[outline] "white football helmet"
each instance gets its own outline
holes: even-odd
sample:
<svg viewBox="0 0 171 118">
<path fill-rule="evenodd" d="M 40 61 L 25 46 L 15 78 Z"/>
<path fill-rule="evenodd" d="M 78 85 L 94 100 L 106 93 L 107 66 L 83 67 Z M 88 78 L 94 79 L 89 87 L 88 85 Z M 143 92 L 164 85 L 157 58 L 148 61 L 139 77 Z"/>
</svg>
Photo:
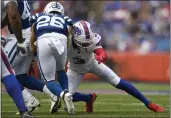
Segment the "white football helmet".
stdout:
<svg viewBox="0 0 171 118">
<path fill-rule="evenodd" d="M 61 14 L 62 15 L 64 15 L 64 9 L 62 5 L 58 2 L 54 1 L 50 2 L 46 5 L 44 9 L 44 13 L 49 14 L 47 13 L 53 12 L 57 12 Z"/>
<path fill-rule="evenodd" d="M 93 39 L 95 34 L 94 33 L 92 30 L 92 28 L 90 24 L 91 23 L 89 23 L 86 21 L 80 20 L 82 21 L 79 21 L 74 24 L 73 33 L 73 37 L 72 37 L 74 41 L 76 44 L 77 45 L 81 47 L 87 48 L 92 46 L 93 43 L 92 40 Z"/>
</svg>

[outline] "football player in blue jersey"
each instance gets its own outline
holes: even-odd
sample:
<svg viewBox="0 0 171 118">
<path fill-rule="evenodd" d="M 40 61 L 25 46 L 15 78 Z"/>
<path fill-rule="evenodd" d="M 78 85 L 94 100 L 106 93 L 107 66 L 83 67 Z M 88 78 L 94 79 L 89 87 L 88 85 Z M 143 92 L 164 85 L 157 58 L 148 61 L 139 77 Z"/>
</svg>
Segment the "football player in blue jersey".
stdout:
<svg viewBox="0 0 171 118">
<path fill-rule="evenodd" d="M 17 55 L 17 40 L 14 34 L 16 33 L 12 30 L 14 28 L 10 25 L 8 25 L 9 32 L 7 36 L 6 35 L 7 40 L 7 44 L 5 46 L 5 52 L 13 69 L 14 69 L 16 76 L 17 80 L 24 86 L 21 86 L 22 92 L 24 99 L 26 105 L 29 112 L 33 111 L 36 107 L 40 106 L 40 104 L 38 100 L 27 91 L 24 87 L 28 88 L 32 90 L 37 90 L 41 92 L 43 92 L 47 94 L 51 97 L 51 107 L 50 112 L 52 113 L 58 102 L 58 100 L 57 96 L 56 96 L 48 90 L 47 86 L 40 80 L 34 78 L 34 77 L 27 75 L 28 72 L 30 67 L 33 56 L 33 54 L 32 54 L 29 46 L 31 34 L 31 26 L 30 22 L 31 14 L 30 8 L 28 3 L 27 0 L 17 0 L 16 2 L 18 6 L 17 5 L 18 10 L 21 15 L 21 17 L 19 17 L 19 20 L 21 20 L 21 27 L 18 26 L 18 28 L 22 29 L 21 35 L 23 35 L 24 40 L 25 38 L 24 45 L 27 49 L 27 55 L 22 56 L 24 55 L 23 54 L 19 55 Z M 17 30 L 16 28 L 15 32 Z"/>
<path fill-rule="evenodd" d="M 73 25 L 72 21 L 68 16 L 64 16 L 64 9 L 62 5 L 58 2 L 49 2 L 45 7 L 43 13 L 36 13 L 38 14 L 32 16 L 31 22 L 32 26 L 32 46 L 34 51 L 34 45 L 38 46 L 37 47 L 37 58 L 39 70 L 40 71 L 42 80 L 44 81 L 51 92 L 59 97 L 60 97 L 65 101 L 67 108 L 69 114 L 74 114 L 75 112 L 75 108 L 72 101 L 72 96 L 68 91 L 68 78 L 65 72 L 65 65 L 67 57 L 67 49 L 68 37 L 71 36 L 72 32 L 72 25 Z M 55 79 L 55 75 L 56 71 L 58 75 L 58 80 L 61 86 L 61 87 L 56 83 Z"/>
<path fill-rule="evenodd" d="M 4 52 L 3 47 L 1 47 L 2 68 L 2 82 L 3 82 L 8 93 L 12 98 L 16 105 L 21 115 L 21 118 L 33 118 L 33 116 L 29 113 L 28 112 L 24 102 L 23 97 L 21 91 L 20 85 L 16 79 L 13 71 L 9 63 L 9 61 L 5 53 Z M 22 26 L 20 17 L 21 17 L 18 11 L 17 4 L 15 0 L 10 0 L 12 1 L 3 1 L 1 4 L 1 10 L 2 14 L 1 21 L 1 28 L 5 27 L 9 22 L 9 24 L 16 37 L 18 42 L 16 44 L 18 48 L 16 49 L 22 54 L 27 54 L 27 51 L 25 47 L 23 42 L 24 42 L 22 35 Z"/>
</svg>

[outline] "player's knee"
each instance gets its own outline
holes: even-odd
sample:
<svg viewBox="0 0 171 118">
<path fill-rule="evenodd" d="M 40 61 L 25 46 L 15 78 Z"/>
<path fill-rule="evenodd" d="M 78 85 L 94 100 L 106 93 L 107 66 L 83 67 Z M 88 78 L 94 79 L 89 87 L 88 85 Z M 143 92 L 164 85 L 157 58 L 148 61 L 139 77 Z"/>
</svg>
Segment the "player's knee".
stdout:
<svg viewBox="0 0 171 118">
<path fill-rule="evenodd" d="M 19 84 L 14 75 L 10 74 L 12 75 L 9 75 L 3 78 L 2 82 L 3 82 L 8 92 L 9 92 L 14 89 L 15 89 L 16 86 L 19 86 Z"/>
<path fill-rule="evenodd" d="M 117 75 L 113 74 L 111 74 L 107 76 L 107 79 L 111 85 L 116 87 L 119 83 L 121 79 L 121 77 L 120 79 Z"/>
</svg>

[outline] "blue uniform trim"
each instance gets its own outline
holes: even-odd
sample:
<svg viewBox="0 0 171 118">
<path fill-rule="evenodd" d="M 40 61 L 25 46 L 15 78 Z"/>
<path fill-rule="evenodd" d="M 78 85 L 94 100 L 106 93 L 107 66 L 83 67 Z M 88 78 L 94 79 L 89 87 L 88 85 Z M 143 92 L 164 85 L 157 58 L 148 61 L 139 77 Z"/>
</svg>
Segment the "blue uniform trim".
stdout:
<svg viewBox="0 0 171 118">
<path fill-rule="evenodd" d="M 2 49 L 1 47 L 1 56 L 2 60 L 7 68 L 10 74 L 14 74 L 8 60 L 5 54 Z"/>
<path fill-rule="evenodd" d="M 45 77 L 41 67 L 39 56 L 39 50 L 37 45 L 37 57 L 38 65 L 40 72 L 41 75 L 41 79 L 46 83 L 48 82 Z"/>
<path fill-rule="evenodd" d="M 11 60 L 10 59 L 10 64 L 12 64 L 17 54 L 17 51 L 16 51 L 13 56 Z"/>
<path fill-rule="evenodd" d="M 12 53 L 17 45 L 17 41 L 10 51 L 8 55 L 8 58 L 10 58 Z"/>
</svg>

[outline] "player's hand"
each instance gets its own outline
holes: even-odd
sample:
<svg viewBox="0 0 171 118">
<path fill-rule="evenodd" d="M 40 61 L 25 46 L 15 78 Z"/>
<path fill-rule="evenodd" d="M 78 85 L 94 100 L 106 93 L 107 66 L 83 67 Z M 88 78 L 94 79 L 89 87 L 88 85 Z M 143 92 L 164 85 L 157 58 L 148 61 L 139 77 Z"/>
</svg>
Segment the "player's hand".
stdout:
<svg viewBox="0 0 171 118">
<path fill-rule="evenodd" d="M 101 63 L 107 61 L 107 54 L 105 52 L 103 48 L 98 48 L 94 50 L 95 58 L 98 62 L 99 65 Z"/>
<path fill-rule="evenodd" d="M 17 51 L 20 56 L 26 56 L 28 52 L 27 51 L 27 44 L 25 43 L 17 43 Z"/>
<path fill-rule="evenodd" d="M 101 57 L 97 55 L 95 55 L 95 59 L 97 60 L 98 64 L 102 63 L 103 61 L 102 57 Z"/>
</svg>

